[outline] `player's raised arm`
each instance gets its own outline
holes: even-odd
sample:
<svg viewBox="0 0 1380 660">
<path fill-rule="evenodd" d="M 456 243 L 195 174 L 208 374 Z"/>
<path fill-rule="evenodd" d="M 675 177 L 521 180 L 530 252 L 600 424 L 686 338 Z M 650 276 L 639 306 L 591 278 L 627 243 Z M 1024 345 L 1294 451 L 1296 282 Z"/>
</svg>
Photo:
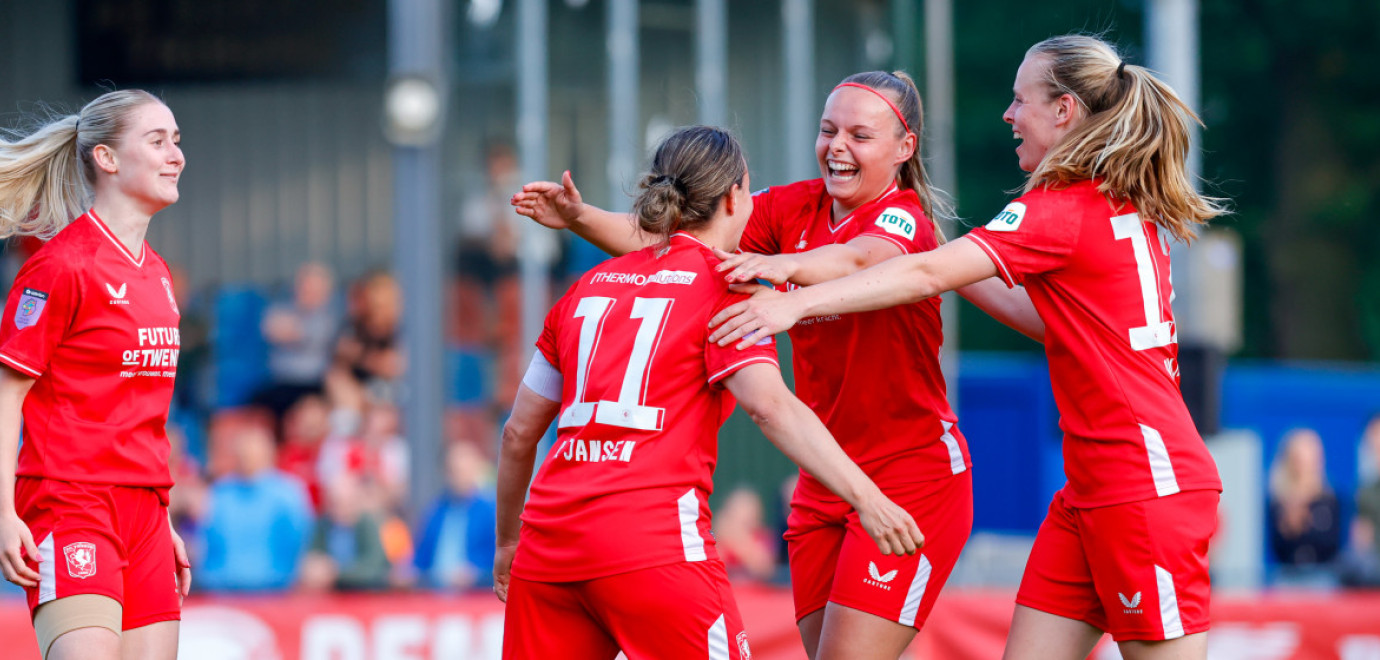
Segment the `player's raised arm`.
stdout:
<svg viewBox="0 0 1380 660">
<path fill-rule="evenodd" d="M 655 242 L 656 238 L 640 230 L 631 215 L 606 211 L 584 202 L 568 170 L 563 173 L 561 183 L 541 181 L 526 184 L 509 201 L 518 213 L 550 228 L 570 230 L 612 256 L 619 256 L 649 246 Z"/>
<path fill-rule="evenodd" d="M 750 299 L 728 307 L 709 321 L 713 332 L 709 339 L 722 345 L 741 339 L 739 347 L 744 348 L 752 343 L 748 335 L 758 337 L 787 330 L 804 317 L 852 313 L 883 309 L 928 298 L 996 275 L 996 267 L 985 253 L 971 241 L 960 238 L 933 251 L 896 257 L 850 276 L 776 295 L 764 291 Z"/>
<path fill-rule="evenodd" d="M 875 484 L 842 450 L 813 412 L 791 393 L 782 380 L 779 370 L 773 365 L 755 364 L 741 368 L 723 382 L 770 441 L 792 460 L 858 511 L 861 523 L 883 554 L 912 554 L 924 546 L 924 537 L 910 514 L 887 498 Z"/>
</svg>

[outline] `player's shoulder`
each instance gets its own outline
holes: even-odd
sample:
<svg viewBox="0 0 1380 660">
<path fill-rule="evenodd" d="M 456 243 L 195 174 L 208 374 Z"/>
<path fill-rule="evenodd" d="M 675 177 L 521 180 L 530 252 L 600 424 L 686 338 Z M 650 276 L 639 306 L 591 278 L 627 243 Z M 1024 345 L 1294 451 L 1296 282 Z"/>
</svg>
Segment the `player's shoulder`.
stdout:
<svg viewBox="0 0 1380 660">
<path fill-rule="evenodd" d="M 83 218 L 79 218 L 46 242 L 26 260 L 18 275 L 22 276 L 30 274 L 44 273 L 50 276 L 59 274 L 78 275 L 89 271 L 89 266 L 100 247 L 100 242 L 104 238 L 91 231 L 90 223 Z"/>
<path fill-rule="evenodd" d="M 1044 220 L 1049 219 L 1061 225 L 1081 222 L 1090 216 L 1107 215 L 1111 208 L 1108 198 L 1100 192 L 1095 181 L 1081 181 L 1070 184 L 1062 185 L 1043 185 L 1026 192 L 1009 203 L 984 226 L 988 231 L 1015 232 L 1024 226 L 1045 224 Z"/>
<path fill-rule="evenodd" d="M 769 200 L 774 204 L 789 204 L 804 205 L 817 203 L 823 196 L 827 195 L 823 180 L 818 178 L 782 185 L 772 186 L 753 192 L 754 198 L 760 201 Z"/>
</svg>

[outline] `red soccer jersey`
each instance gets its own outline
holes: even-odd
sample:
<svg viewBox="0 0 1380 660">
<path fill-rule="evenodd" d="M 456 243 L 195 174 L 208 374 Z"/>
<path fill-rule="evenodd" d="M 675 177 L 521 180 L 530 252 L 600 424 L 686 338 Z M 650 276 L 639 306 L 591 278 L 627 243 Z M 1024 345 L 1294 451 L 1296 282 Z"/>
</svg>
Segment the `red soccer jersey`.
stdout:
<svg viewBox="0 0 1380 660">
<path fill-rule="evenodd" d="M 1145 500 L 1189 490 L 1222 488 L 1215 465 L 1194 425 L 1178 388 L 1177 336 L 1171 308 L 1170 236 L 1152 222 L 1141 220 L 1130 203 L 1118 207 L 1097 191 L 1095 182 L 1081 182 L 1060 190 L 1038 189 L 1020 197 L 991 222 L 967 234 L 996 264 L 1000 277 L 1009 285 L 1024 284 L 1046 326 L 1045 341 L 1051 379 L 1064 433 L 1065 497 L 1071 506 L 1085 508 Z"/>
<path fill-rule="evenodd" d="M 0 362 L 36 380 L 23 405 L 23 443 L 19 453 L 17 474 L 65 481 L 156 487 L 171 487 L 165 427 L 179 355 L 179 315 L 166 263 L 145 243 L 139 259 L 130 253 L 91 210 L 71 223 L 26 262 L 16 278 L 0 323 Z"/>
<path fill-rule="evenodd" d="M 585 274 L 551 310 L 537 348 L 563 375 L 562 407 L 558 420 L 558 438 L 531 487 L 512 574 L 534 581 L 572 581 L 589 579 L 678 562 L 716 559 L 708 505 L 717 453 L 717 433 L 735 403 L 719 381 L 741 368 L 754 363 L 777 364 L 774 343 L 769 339 L 744 352 L 708 342 L 707 321 L 722 308 L 743 297 L 729 292 L 711 250 L 686 233 L 671 237 L 670 247 L 652 247 L 608 261 Z"/>
<path fill-rule="evenodd" d="M 791 330 L 796 393 L 823 421 L 844 450 L 880 485 L 935 479 L 960 473 L 971 466 L 966 441 L 956 426 L 957 418 L 949 406 L 939 357 L 943 340 L 939 298 L 868 313 L 806 318 Z M 914 191 L 894 188 L 838 221 L 831 221 L 832 200 L 820 179 L 767 189 L 754 195 L 755 207 L 739 246 L 743 251 L 767 254 L 796 253 L 832 244 L 843 244 L 863 234 L 888 240 L 908 254 L 937 248 L 933 225 L 925 214 Z"/>
</svg>

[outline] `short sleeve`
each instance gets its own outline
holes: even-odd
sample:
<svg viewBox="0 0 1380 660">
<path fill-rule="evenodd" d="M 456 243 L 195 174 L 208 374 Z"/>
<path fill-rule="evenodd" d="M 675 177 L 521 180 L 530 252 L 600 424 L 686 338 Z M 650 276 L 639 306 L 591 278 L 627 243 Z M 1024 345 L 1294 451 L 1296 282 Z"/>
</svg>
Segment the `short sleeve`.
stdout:
<svg viewBox="0 0 1380 660">
<path fill-rule="evenodd" d="M 761 338 L 754 346 L 740 350 L 736 347 L 737 341 L 721 348 L 717 343 L 705 341 L 705 362 L 709 383 L 713 385 L 718 383 L 738 370 L 751 364 L 760 363 L 769 363 L 779 368 L 776 346 L 774 335 Z M 719 302 L 710 314 L 711 318 L 730 305 L 746 299 L 747 296 L 739 294 L 727 294 Z"/>
<path fill-rule="evenodd" d="M 910 254 L 929 251 L 937 247 L 933 223 L 918 205 L 900 204 L 885 207 L 866 220 L 866 225 L 858 235 L 883 239 L 894 244 L 905 254 Z"/>
<path fill-rule="evenodd" d="M 1080 227 L 1079 216 L 1075 213 L 1061 213 L 1049 208 L 1044 197 L 1032 199 L 1028 196 L 1010 203 L 994 218 L 984 226 L 974 229 L 965 236 L 973 241 L 992 259 L 1002 280 L 1009 286 L 1024 284 L 1027 277 L 1041 275 L 1065 266 L 1077 243 Z"/>
<path fill-rule="evenodd" d="M 772 255 L 781 253 L 779 238 L 781 221 L 776 210 L 776 195 L 772 187 L 753 193 L 754 207 L 739 242 L 739 251 Z"/>
<path fill-rule="evenodd" d="M 80 306 L 80 290 L 77 270 L 69 265 L 35 254 L 17 276 L 9 294 L 0 323 L 0 362 L 32 377 L 40 377 L 47 371 L 54 352 L 66 335 Z"/>
</svg>

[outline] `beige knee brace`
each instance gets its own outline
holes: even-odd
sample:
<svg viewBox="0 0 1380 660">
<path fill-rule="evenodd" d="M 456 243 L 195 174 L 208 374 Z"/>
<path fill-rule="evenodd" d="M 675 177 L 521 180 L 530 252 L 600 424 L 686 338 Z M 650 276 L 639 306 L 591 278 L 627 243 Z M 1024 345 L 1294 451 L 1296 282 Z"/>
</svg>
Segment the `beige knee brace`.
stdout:
<svg viewBox="0 0 1380 660">
<path fill-rule="evenodd" d="M 106 628 L 120 636 L 122 625 L 122 605 L 108 596 L 89 594 L 79 594 L 51 601 L 38 607 L 33 621 L 41 653 L 46 660 L 51 645 L 62 635 L 81 628 L 94 627 Z"/>
</svg>

